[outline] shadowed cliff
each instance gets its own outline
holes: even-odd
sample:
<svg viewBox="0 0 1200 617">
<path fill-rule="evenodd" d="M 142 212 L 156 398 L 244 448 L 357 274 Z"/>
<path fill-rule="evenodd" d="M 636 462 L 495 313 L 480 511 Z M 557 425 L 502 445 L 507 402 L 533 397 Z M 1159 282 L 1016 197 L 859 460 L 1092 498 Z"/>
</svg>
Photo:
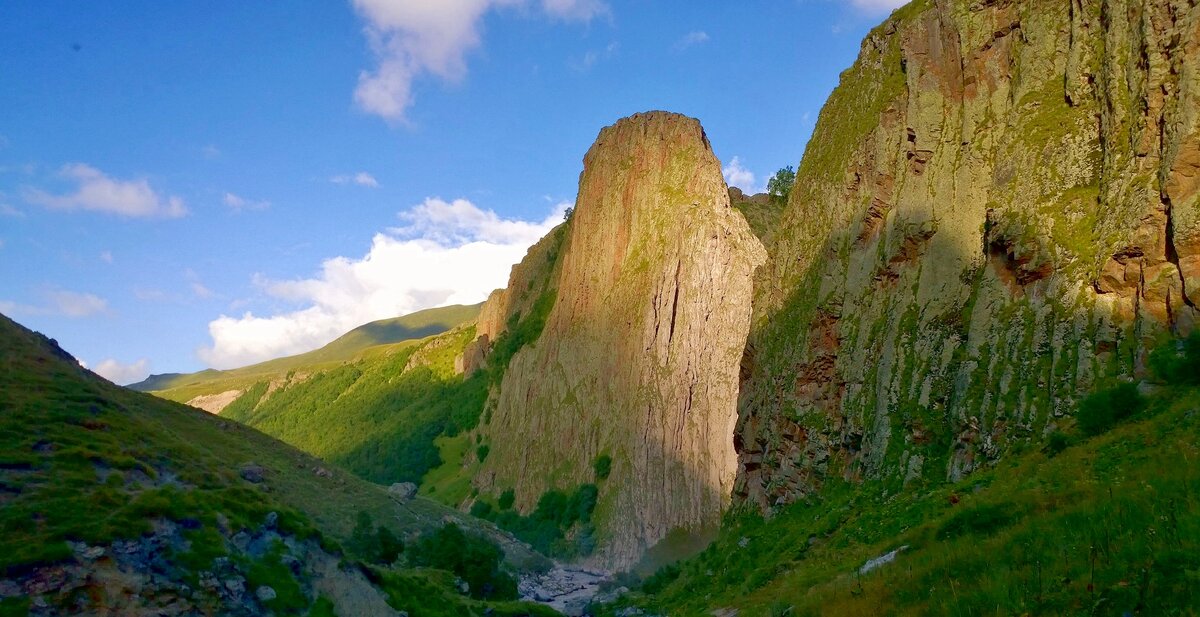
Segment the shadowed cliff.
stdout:
<svg viewBox="0 0 1200 617">
<path fill-rule="evenodd" d="M 755 323 L 744 360 L 740 405 L 738 497 L 762 507 L 786 504 L 818 491 L 827 481 L 884 478 L 891 493 L 911 484 L 952 480 L 1000 460 L 1008 450 L 1036 442 L 1062 424 L 1080 393 L 1109 378 L 1143 373 L 1147 343 L 1170 331 L 1190 331 L 1196 314 L 1188 294 L 1198 281 L 1197 160 L 1200 107 L 1197 103 L 1198 8 L 1183 3 L 1106 1 L 969 3 L 951 0 L 919 0 L 899 10 L 865 39 L 860 56 L 823 110 L 756 288 Z"/>
</svg>

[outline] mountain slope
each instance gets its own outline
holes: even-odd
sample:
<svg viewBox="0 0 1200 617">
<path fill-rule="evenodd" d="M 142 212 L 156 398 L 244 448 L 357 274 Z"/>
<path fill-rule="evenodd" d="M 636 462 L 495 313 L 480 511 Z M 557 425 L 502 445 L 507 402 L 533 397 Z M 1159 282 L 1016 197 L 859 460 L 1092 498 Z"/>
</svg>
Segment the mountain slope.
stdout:
<svg viewBox="0 0 1200 617">
<path fill-rule="evenodd" d="M 240 368 L 222 371 L 211 369 L 189 374 L 175 374 L 153 375 L 141 382 L 128 386 L 135 390 L 155 393 L 166 398 L 180 402 L 193 402 L 199 397 L 209 397 L 229 392 L 237 392 L 233 397 L 226 397 L 218 407 L 197 405 L 210 411 L 218 412 L 234 398 L 257 381 L 284 378 L 292 371 L 309 372 L 347 362 L 364 355 L 373 355 L 415 344 L 419 340 L 448 331 L 477 318 L 481 305 L 453 305 L 425 310 L 395 318 L 380 320 L 359 326 L 319 349 L 293 356 L 279 358 Z"/>
<path fill-rule="evenodd" d="M 138 606 L 250 615 L 270 610 L 293 614 L 335 608 L 339 613 L 394 614 L 389 605 L 410 606 L 414 586 L 424 588 L 425 614 L 440 614 L 444 608 L 481 613 L 485 605 L 460 596 L 434 572 L 384 569 L 394 582 L 379 589 L 360 571 L 339 568 L 339 545 L 356 547 L 356 521 L 367 515 L 401 537 L 432 531 L 450 519 L 465 528 L 503 541 L 515 564 L 533 565 L 539 558 L 468 517 L 420 498 L 400 504 L 385 491 L 253 430 L 190 408 L 114 386 L 84 369 L 52 341 L 0 316 L 0 543 L 0 608 L 7 614 L 134 610 Z M 534 609 L 496 605 L 512 615 Z"/>
<path fill-rule="evenodd" d="M 1195 461 L 1200 452 L 1200 342 L 1194 339 L 1186 378 L 1151 387 L 1150 401 L 1126 423 L 1067 427 L 1047 448 L 1023 450 L 965 480 L 894 494 L 880 478 L 858 483 L 831 480 L 819 497 L 778 508 L 769 520 L 748 507 L 727 518 L 719 539 L 695 559 L 661 571 L 624 602 L 674 616 L 725 614 L 772 615 L 1195 615 L 1200 601 L 1200 477 Z M 1099 394 L 1088 408 L 1114 412 L 1111 395 Z M 613 615 L 619 609 L 611 606 L 596 614 Z"/>
</svg>

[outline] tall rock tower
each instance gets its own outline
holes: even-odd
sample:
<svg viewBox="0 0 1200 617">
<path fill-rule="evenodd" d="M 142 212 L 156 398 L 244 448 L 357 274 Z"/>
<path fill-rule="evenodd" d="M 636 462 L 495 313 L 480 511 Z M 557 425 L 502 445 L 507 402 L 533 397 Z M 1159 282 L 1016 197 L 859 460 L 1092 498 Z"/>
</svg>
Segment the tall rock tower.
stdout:
<svg viewBox="0 0 1200 617">
<path fill-rule="evenodd" d="M 492 451 L 474 483 L 486 493 L 515 488 L 518 507 L 529 510 L 544 491 L 593 481 L 592 461 L 602 454 L 613 458 L 612 473 L 602 485 L 595 519 L 599 544 L 596 561 L 611 567 L 627 567 L 674 529 L 693 531 L 715 526 L 728 503 L 738 464 L 733 442 L 740 361 L 750 325 L 753 273 L 767 255 L 740 213 L 731 208 L 721 168 L 698 121 L 674 113 L 654 112 L 634 115 L 604 129 L 585 157 L 577 204 L 554 271 L 558 294 L 539 339 L 514 355 L 493 398 L 488 433 Z M 492 301 L 507 302 L 534 283 L 518 281 L 518 273 L 535 271 L 529 263 L 516 267 L 508 292 L 494 295 Z M 545 251 L 535 248 L 526 261 L 546 262 Z M 485 313 L 505 317 L 510 309 L 489 306 Z"/>
</svg>

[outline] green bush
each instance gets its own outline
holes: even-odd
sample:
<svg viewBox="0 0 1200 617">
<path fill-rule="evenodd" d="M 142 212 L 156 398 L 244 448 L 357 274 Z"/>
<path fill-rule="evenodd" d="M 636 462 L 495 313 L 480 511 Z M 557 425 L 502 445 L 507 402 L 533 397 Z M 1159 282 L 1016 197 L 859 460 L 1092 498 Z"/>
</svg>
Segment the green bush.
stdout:
<svg viewBox="0 0 1200 617">
<path fill-rule="evenodd" d="M 488 519 L 492 515 L 493 509 L 490 503 L 481 499 L 473 503 L 470 509 L 470 514 L 475 517 L 484 519 Z"/>
<path fill-rule="evenodd" d="M 1160 379 L 1171 385 L 1200 385 L 1200 332 L 1194 332 L 1188 338 L 1181 340 L 1175 340 L 1159 347 L 1150 354 L 1149 363 L 1152 372 Z"/>
<path fill-rule="evenodd" d="M 1011 504 L 981 504 L 965 508 L 954 514 L 941 525 L 937 534 L 940 539 L 950 539 L 970 534 L 988 536 L 1011 524 L 1016 518 Z"/>
<path fill-rule="evenodd" d="M 470 596 L 482 599 L 509 600 L 517 598 L 517 588 L 515 579 L 501 570 L 503 554 L 495 544 L 483 538 L 466 534 L 456 525 L 451 523 L 435 531 L 422 535 L 409 552 L 409 558 L 413 565 L 445 570 L 453 573 L 468 583 Z"/>
<path fill-rule="evenodd" d="M 594 462 L 594 469 L 596 480 L 601 481 L 607 479 L 611 473 L 612 459 L 610 455 L 604 454 L 597 457 Z"/>
<path fill-rule="evenodd" d="M 1080 402 L 1076 417 L 1079 428 L 1086 435 L 1092 436 L 1104 433 L 1117 423 L 1142 411 L 1146 405 L 1146 401 L 1133 383 L 1124 383 L 1115 387 L 1093 393 Z"/>
<path fill-rule="evenodd" d="M 476 448 L 476 452 L 477 460 L 481 463 L 485 461 L 490 451 L 490 447 L 486 444 L 482 444 Z"/>
<path fill-rule="evenodd" d="M 1064 432 L 1059 430 L 1055 430 L 1048 435 L 1044 451 L 1050 456 L 1054 456 L 1060 453 L 1071 445 L 1071 440 L 1069 435 Z"/>
<path fill-rule="evenodd" d="M 498 508 L 501 510 L 507 510 L 511 508 L 515 500 L 515 493 L 513 489 L 506 489 L 500 496 L 498 500 Z"/>
</svg>

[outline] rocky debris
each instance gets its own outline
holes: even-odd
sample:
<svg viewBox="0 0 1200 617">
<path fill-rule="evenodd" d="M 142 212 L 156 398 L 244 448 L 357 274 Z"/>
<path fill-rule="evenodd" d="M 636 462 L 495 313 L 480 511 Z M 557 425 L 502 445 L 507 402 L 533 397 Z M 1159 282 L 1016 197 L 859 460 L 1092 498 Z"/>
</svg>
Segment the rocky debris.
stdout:
<svg viewBox="0 0 1200 617">
<path fill-rule="evenodd" d="M 264 521 L 264 529 L 274 529 L 277 525 L 279 516 L 277 512 L 272 511 L 267 514 Z"/>
<path fill-rule="evenodd" d="M 244 391 L 234 389 L 215 394 L 197 396 L 188 401 L 187 404 L 213 414 L 219 414 L 223 409 L 229 405 L 242 395 Z"/>
<path fill-rule="evenodd" d="M 594 600 L 599 600 L 600 586 L 611 578 L 611 574 L 605 571 L 558 565 L 544 573 L 533 573 L 522 575 L 518 583 L 518 589 L 521 599 L 549 606 L 569 617 L 576 617 L 584 614 L 586 607 Z"/>
<path fill-rule="evenodd" d="M 319 477 L 326 478 L 333 478 L 333 473 L 330 471 L 322 467 L 314 467 L 312 470 L 315 475 Z"/>
<path fill-rule="evenodd" d="M 197 571 L 185 570 L 176 557 L 191 550 L 190 542 L 184 535 L 187 526 L 164 520 L 154 520 L 152 532 L 137 538 L 117 540 L 108 545 L 91 545 L 80 542 L 69 542 L 73 558 L 54 564 L 37 567 L 11 578 L 0 578 L 0 598 L 30 598 L 32 617 L 68 614 L 131 614 L 176 615 L 217 614 L 246 617 L 270 614 L 265 604 L 278 596 L 274 588 L 262 585 L 250 590 L 247 586 L 248 571 L 245 564 L 261 559 L 275 546 L 283 545 L 282 562 L 290 568 L 306 594 L 311 598 L 316 598 L 318 588 L 330 585 L 316 571 L 319 565 L 330 577 L 340 559 L 323 551 L 315 541 L 302 541 L 290 536 L 283 536 L 264 525 L 256 529 L 244 530 L 226 539 L 230 556 L 214 558 L 207 569 Z M 391 616 L 394 612 L 371 609 L 357 614 Z M 380 593 L 363 580 L 370 593 Z M 357 594 L 367 593 L 359 585 Z"/>
<path fill-rule="evenodd" d="M 391 496 L 401 503 L 409 501 L 416 496 L 418 489 L 416 484 L 409 482 L 403 482 L 399 483 L 393 483 L 387 490 Z"/>
<path fill-rule="evenodd" d="M 733 608 L 719 608 L 712 610 L 709 614 L 713 617 L 738 617 L 740 612 L 739 609 Z"/>
<path fill-rule="evenodd" d="M 871 571 L 894 561 L 899 554 L 909 548 L 906 544 L 896 549 L 878 557 L 869 560 L 857 570 L 859 574 L 865 574 Z"/>
<path fill-rule="evenodd" d="M 239 473 L 242 478 L 247 481 L 255 484 L 262 483 L 265 479 L 267 471 L 264 467 L 252 462 L 250 462 L 242 465 L 239 469 Z"/>
<path fill-rule="evenodd" d="M 702 528 L 717 524 L 728 503 L 737 465 L 732 443 L 740 362 L 749 328 L 753 273 L 767 255 L 741 213 L 731 207 L 721 168 L 698 121 L 677 114 L 653 112 L 628 117 L 603 130 L 585 157 L 577 204 L 558 248 L 551 233 L 513 271 L 509 288 L 488 300 L 480 316 L 480 332 L 495 341 L 503 332 L 495 331 L 529 289 L 558 288 L 539 340 L 515 354 L 493 399 L 491 452 L 474 479 L 481 492 L 515 487 L 517 509 L 528 510 L 550 488 L 568 489 L 594 480 L 592 461 L 605 452 L 617 462 L 601 488 L 601 500 L 610 500 L 617 515 L 602 522 L 595 563 L 612 568 L 627 567 L 675 528 Z"/>
</svg>

